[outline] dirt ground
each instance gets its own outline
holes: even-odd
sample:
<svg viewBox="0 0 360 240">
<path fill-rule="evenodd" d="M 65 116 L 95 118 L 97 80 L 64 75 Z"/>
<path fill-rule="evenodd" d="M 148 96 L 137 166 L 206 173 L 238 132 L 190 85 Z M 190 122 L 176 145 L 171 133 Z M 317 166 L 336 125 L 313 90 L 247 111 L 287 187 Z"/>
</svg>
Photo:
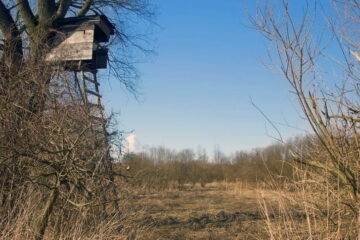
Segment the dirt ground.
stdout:
<svg viewBox="0 0 360 240">
<path fill-rule="evenodd" d="M 265 219 L 262 213 L 259 201 L 261 196 L 271 202 L 271 191 L 262 191 L 260 196 L 259 190 L 251 189 L 243 184 L 213 183 L 202 187 L 197 185 L 193 186 L 186 186 L 180 190 L 177 189 L 158 192 L 155 191 L 135 194 L 128 206 L 137 214 L 141 211 L 141 217 L 137 217 L 137 223 L 144 228 L 146 233 L 143 239 L 169 239 L 173 240 L 194 239 L 230 240 L 235 239 L 267 239 L 265 228 Z"/>
</svg>

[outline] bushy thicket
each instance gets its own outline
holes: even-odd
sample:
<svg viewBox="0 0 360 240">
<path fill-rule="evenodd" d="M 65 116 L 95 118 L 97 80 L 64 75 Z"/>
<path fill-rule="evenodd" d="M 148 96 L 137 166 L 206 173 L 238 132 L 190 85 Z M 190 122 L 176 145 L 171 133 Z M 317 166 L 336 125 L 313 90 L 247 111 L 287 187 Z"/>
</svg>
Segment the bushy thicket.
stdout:
<svg viewBox="0 0 360 240">
<path fill-rule="evenodd" d="M 115 212 L 113 202 L 116 206 L 118 196 L 113 190 L 113 177 L 115 173 L 112 169 L 112 160 L 108 156 L 108 146 L 103 133 L 94 132 L 93 125 L 85 106 L 79 101 L 79 97 L 74 88 L 65 86 L 73 86 L 74 80 L 70 74 L 55 71 L 45 63 L 28 61 L 9 76 L 6 71 L 0 71 L 0 221 L 0 239 L 13 239 L 17 236 L 22 239 L 43 239 L 46 233 L 50 234 L 48 239 L 61 238 L 73 232 L 85 237 L 90 225 L 94 226 L 101 223 L 109 212 Z M 44 81 L 51 76 L 53 80 L 45 85 Z"/>
</svg>

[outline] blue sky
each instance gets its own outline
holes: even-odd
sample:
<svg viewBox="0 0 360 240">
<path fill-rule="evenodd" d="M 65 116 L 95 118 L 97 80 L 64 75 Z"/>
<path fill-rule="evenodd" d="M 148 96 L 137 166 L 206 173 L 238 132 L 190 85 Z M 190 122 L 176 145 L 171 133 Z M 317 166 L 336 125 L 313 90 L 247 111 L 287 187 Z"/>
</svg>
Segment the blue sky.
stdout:
<svg viewBox="0 0 360 240">
<path fill-rule="evenodd" d="M 209 153 L 217 145 L 226 153 L 266 146 L 274 142 L 273 138 L 276 134 L 260 113 L 252 105 L 250 99 L 273 121 L 303 129 L 307 126 L 296 109 L 296 101 L 289 91 L 289 87 L 286 81 L 262 64 L 270 62 L 266 54 L 266 43 L 262 36 L 249 26 L 248 16 L 244 13 L 244 1 L 236 0 L 217 1 L 213 0 L 155 0 L 157 14 L 156 21 L 159 26 L 154 26 L 154 32 L 151 37 L 155 39 L 155 54 L 145 59 L 145 62 L 137 65 L 141 76 L 139 88 L 141 94 L 138 100 L 125 92 L 117 82 L 106 83 L 103 87 L 105 103 L 109 109 L 119 113 L 118 120 L 120 129 L 128 131 L 133 130 L 139 147 L 146 146 L 165 146 L 172 149 L 197 148 L 202 145 Z M 305 132 L 288 127 L 278 125 L 285 139 Z"/>
</svg>

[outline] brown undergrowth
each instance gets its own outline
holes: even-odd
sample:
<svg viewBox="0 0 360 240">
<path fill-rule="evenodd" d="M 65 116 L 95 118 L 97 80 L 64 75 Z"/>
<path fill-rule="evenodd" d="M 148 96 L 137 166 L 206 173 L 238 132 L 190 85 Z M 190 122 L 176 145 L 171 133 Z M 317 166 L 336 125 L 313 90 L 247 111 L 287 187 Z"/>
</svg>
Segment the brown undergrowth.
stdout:
<svg viewBox="0 0 360 240">
<path fill-rule="evenodd" d="M 180 190 L 176 188 L 161 191 L 144 189 L 138 189 L 132 200 L 127 202 L 127 209 L 138 214 L 133 218 L 137 226 L 143 229 L 143 232 L 137 235 L 135 239 L 212 239 L 216 240 L 219 239 L 270 239 L 266 226 L 268 218 L 272 221 L 276 221 L 282 219 L 275 213 L 266 215 L 260 201 L 264 200 L 273 209 L 278 208 L 278 193 L 263 186 L 250 186 L 244 183 L 239 182 L 235 183 L 219 182 L 213 182 L 203 187 L 199 184 L 187 184 Z M 303 221 L 303 215 L 297 212 L 299 221 Z"/>
<path fill-rule="evenodd" d="M 92 215 L 97 224 L 88 224 L 89 215 L 84 207 L 82 214 L 78 214 L 77 218 L 67 219 L 63 216 L 57 220 L 68 221 L 69 228 L 56 231 L 51 228 L 46 233 L 43 239 L 75 239 L 144 240 L 187 239 L 192 240 L 199 239 L 205 240 L 209 239 L 216 240 L 248 239 L 253 240 L 270 239 L 354 239 L 351 230 L 351 219 L 343 218 L 341 231 L 333 231 L 337 229 L 331 226 L 332 218 L 340 216 L 327 215 L 325 210 L 331 206 L 323 205 L 324 201 L 322 198 L 326 192 L 314 191 L 313 182 L 307 181 L 308 188 L 299 188 L 295 189 L 293 184 L 288 188 L 284 186 L 280 188 L 266 184 L 252 185 L 241 182 L 216 182 L 201 186 L 201 184 L 186 184 L 181 188 L 170 188 L 161 190 L 129 187 L 124 182 L 122 190 L 121 215 L 110 215 L 106 217 Z M 32 234 L 31 229 L 23 227 L 32 222 L 31 207 L 35 207 L 31 201 L 37 198 L 28 197 L 28 201 L 20 203 L 23 208 L 17 220 L 12 224 L 8 224 L 6 228 L 9 235 L 4 232 L 0 239 L 23 239 Z"/>
</svg>

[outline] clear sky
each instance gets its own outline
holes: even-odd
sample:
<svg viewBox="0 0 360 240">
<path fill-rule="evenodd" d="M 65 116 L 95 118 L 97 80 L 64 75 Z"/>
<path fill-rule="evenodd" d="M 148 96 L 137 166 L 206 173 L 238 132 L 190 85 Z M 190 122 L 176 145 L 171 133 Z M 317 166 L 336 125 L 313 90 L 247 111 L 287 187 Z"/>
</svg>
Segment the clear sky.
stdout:
<svg viewBox="0 0 360 240">
<path fill-rule="evenodd" d="M 307 127 L 295 109 L 296 104 L 295 97 L 291 95 L 287 82 L 267 68 L 263 63 L 269 63 L 266 51 L 267 44 L 261 35 L 251 28 L 248 18 L 244 12 L 243 0 L 154 0 L 157 10 L 156 22 L 160 27 L 154 27 L 155 49 L 156 53 L 137 66 L 141 75 L 139 87 L 141 94 L 138 100 L 123 91 L 118 83 L 112 82 L 103 87 L 107 107 L 120 114 L 118 118 L 120 129 L 128 131 L 134 130 L 138 148 L 145 146 L 164 146 L 178 150 L 186 148 L 196 149 L 202 145 L 210 154 L 215 145 L 219 145 L 220 149 L 226 153 L 266 146 L 275 141 L 270 137 L 276 134 L 260 113 L 251 103 L 250 98 L 272 121 L 302 129 Z M 288 127 L 278 125 L 285 139 L 305 132 Z"/>
</svg>

